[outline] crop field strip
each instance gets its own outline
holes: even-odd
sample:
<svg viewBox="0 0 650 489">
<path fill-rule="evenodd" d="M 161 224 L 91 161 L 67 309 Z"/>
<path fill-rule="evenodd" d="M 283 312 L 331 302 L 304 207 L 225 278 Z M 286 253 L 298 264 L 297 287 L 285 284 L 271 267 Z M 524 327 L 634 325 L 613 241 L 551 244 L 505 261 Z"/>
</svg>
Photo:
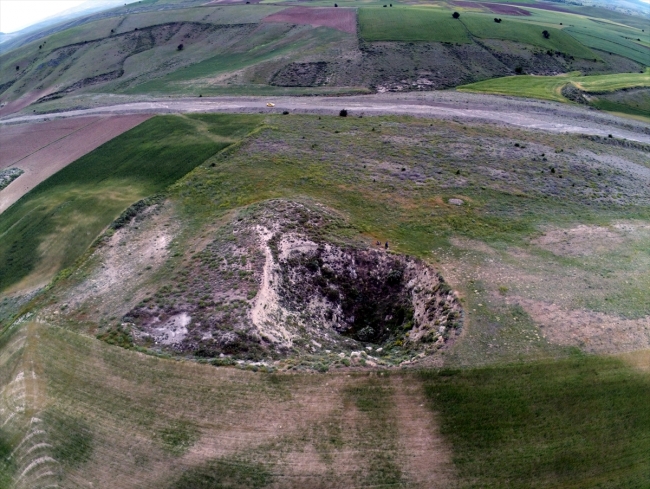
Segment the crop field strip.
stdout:
<svg viewBox="0 0 650 489">
<path fill-rule="evenodd" d="M 451 17 L 451 13 L 446 10 L 440 10 L 432 8 L 396 7 L 389 9 L 378 7 L 365 7 L 359 9 L 358 14 L 360 29 L 360 37 L 366 42 L 387 41 L 419 41 L 465 43 L 471 42 L 464 29 L 459 28 L 458 22 Z"/>
<path fill-rule="evenodd" d="M 479 92 L 536 98 L 564 102 L 569 101 L 560 93 L 563 87 L 570 84 L 585 92 L 597 94 L 636 88 L 650 88 L 650 67 L 643 73 L 627 73 L 608 75 L 581 76 L 577 75 L 555 76 L 530 76 L 524 75 L 493 79 L 462 86 L 457 88 L 462 91 Z M 631 108 L 622 107 L 627 111 Z"/>
<path fill-rule="evenodd" d="M 20 281 L 36 270 L 35 285 L 48 282 L 55 273 L 73 264 L 100 232 L 127 207 L 139 199 L 159 192 L 206 159 L 235 141 L 237 136 L 253 128 L 258 120 L 255 116 L 239 116 L 215 115 L 204 120 L 167 116 L 154 118 L 105 144 L 71 164 L 40 184 L 0 216 L 2 271 L 0 275 L 0 287 L 5 288 Z M 196 130 L 206 125 L 207 134 Z M 23 218 L 27 215 L 31 216 L 28 221 Z"/>
</svg>

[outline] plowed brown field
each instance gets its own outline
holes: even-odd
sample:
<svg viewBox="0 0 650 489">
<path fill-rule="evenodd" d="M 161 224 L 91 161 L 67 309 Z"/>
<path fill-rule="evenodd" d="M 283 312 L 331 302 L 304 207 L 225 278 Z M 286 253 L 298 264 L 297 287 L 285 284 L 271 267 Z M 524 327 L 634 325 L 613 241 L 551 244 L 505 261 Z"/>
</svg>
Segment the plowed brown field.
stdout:
<svg viewBox="0 0 650 489">
<path fill-rule="evenodd" d="M 353 9 L 337 8 L 320 8 L 298 7 L 292 7 L 266 17 L 263 22 L 287 23 L 292 24 L 300 24 L 316 26 L 324 26 L 350 33 L 356 33 L 356 13 Z"/>
<path fill-rule="evenodd" d="M 22 169 L 25 173 L 0 192 L 0 214 L 6 209 L 38 184 L 72 162 L 106 142 L 141 123 L 152 116 L 146 114 L 119 116 L 98 116 L 56 120 L 52 121 L 20 124 L 11 126 L 0 126 L 0 168 L 15 167 Z"/>
</svg>

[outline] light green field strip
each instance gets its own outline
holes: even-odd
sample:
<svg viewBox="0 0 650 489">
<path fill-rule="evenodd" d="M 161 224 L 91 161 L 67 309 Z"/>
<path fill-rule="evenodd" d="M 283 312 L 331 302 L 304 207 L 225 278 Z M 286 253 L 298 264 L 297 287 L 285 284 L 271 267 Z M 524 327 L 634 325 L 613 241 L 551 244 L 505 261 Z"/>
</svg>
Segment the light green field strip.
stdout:
<svg viewBox="0 0 650 489">
<path fill-rule="evenodd" d="M 366 41 L 420 41 L 466 43 L 470 42 L 469 36 L 460 22 L 452 18 L 451 11 L 431 8 L 403 7 L 388 8 L 378 7 L 376 8 L 361 8 L 358 15 L 361 38 Z"/>
<path fill-rule="evenodd" d="M 562 96 L 561 90 L 566 84 L 571 83 L 581 90 L 588 92 L 611 92 L 627 88 L 650 87 L 650 68 L 643 73 L 627 73 L 608 75 L 583 76 L 575 75 L 551 76 L 513 76 L 483 81 L 458 87 L 459 91 L 477 92 L 519 96 L 566 102 L 566 98 Z"/>
<path fill-rule="evenodd" d="M 471 13 L 461 14 L 460 20 L 474 36 L 484 39 L 501 39 L 533 45 L 547 50 L 558 51 L 580 58 L 593 59 L 598 57 L 595 53 L 561 29 L 540 25 L 533 25 L 515 20 L 510 17 L 503 18 L 502 23 L 495 23 L 493 16 Z M 545 29 L 550 35 L 547 40 L 542 33 Z"/>
</svg>

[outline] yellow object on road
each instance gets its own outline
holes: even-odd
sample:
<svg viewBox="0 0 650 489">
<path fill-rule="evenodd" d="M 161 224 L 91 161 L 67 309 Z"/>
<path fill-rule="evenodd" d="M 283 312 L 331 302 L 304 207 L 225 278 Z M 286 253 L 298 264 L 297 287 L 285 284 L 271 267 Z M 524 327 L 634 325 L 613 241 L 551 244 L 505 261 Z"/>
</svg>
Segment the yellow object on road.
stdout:
<svg viewBox="0 0 650 489">
<path fill-rule="evenodd" d="M 269 107 L 274 107 L 275 105 L 274 103 L 270 103 L 270 102 L 266 104 L 268 108 Z"/>
</svg>

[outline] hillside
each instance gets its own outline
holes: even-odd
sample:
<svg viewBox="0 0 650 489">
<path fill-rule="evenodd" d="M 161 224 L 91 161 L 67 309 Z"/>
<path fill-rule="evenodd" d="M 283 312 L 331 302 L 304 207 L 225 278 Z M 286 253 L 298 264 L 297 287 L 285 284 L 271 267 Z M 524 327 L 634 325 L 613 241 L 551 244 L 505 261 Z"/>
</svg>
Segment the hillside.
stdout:
<svg viewBox="0 0 650 489">
<path fill-rule="evenodd" d="M 650 477 L 650 226 L 650 43 L 633 0 L 621 0 L 604 9 L 599 4 L 452 2 L 426 4 L 359 2 L 266 3 L 147 0 L 77 18 L 14 38 L 0 62 L 0 489 L 88 488 L 239 489 L 343 488 L 464 489 L 645 488 Z"/>
<path fill-rule="evenodd" d="M 64 488 L 85 481 L 117 487 L 300 487 L 317 480 L 317 487 L 393 485 L 408 487 L 499 487 L 504 476 L 517 481 L 517 487 L 591 486 L 594 480 L 634 486 L 647 478 L 646 357 L 636 351 L 650 347 L 648 324 L 648 146 L 623 140 L 547 133 L 491 124 L 391 117 L 342 117 L 302 115 L 205 115 L 155 117 L 84 157 L 40 185 L 2 215 L 3 243 L 15 243 L 3 256 L 3 408 L 6 447 L 5 472 L 18 488 L 55 482 Z M 176 169 L 175 159 L 189 157 L 188 166 L 172 175 L 130 166 L 130 153 L 145 161 L 164 161 Z M 106 176 L 106 158 L 119 148 L 121 165 Z M 107 458 L 123 467 L 119 476 L 105 470 Z M 21 215 L 41 215 L 31 229 Z M 39 292 L 34 287 L 55 275 L 57 279 Z M 511 422 L 524 437 L 514 445 Z M 599 435 L 588 447 L 574 440 Z M 604 361 L 590 355 L 617 354 Z M 37 248 L 42 261 L 29 261 Z M 92 198 L 116 205 L 93 205 Z"/>
<path fill-rule="evenodd" d="M 352 2 L 331 5 L 261 4 L 159 0 L 132 4 L 88 16 L 42 32 L 37 36 L 21 36 L 24 43 L 0 55 L 0 117 L 34 104 L 34 110 L 46 110 L 43 102 L 64 99 L 67 107 L 74 107 L 80 97 L 123 94 L 139 100 L 147 96 L 281 95 L 340 94 L 444 89 L 490 79 L 521 74 L 550 76 L 574 71 L 587 75 L 643 72 L 650 63 L 650 31 L 635 17 L 596 8 L 582 11 L 535 2 L 516 6 L 487 3 L 455 2 L 434 5 L 382 4 L 366 3 L 360 8 Z M 459 20 L 452 17 L 454 10 L 460 13 Z"/>
</svg>

